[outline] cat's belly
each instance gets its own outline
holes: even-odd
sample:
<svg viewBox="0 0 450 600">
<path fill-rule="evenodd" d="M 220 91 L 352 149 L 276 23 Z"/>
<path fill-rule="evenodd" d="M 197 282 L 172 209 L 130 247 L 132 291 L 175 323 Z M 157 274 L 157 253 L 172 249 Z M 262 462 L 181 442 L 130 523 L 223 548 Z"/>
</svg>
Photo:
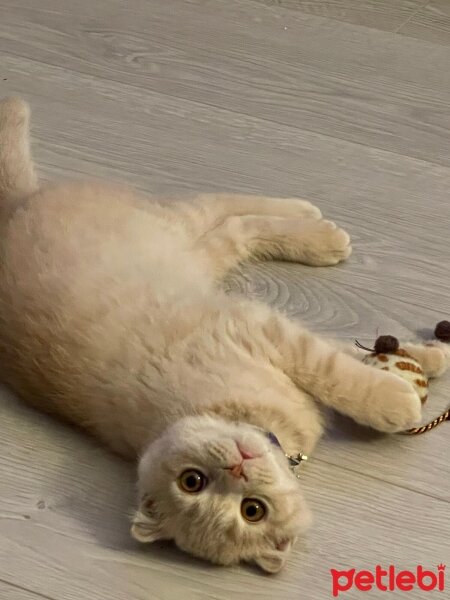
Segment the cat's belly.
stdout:
<svg viewBox="0 0 450 600">
<path fill-rule="evenodd" d="M 0 276 L 0 326 L 1 378 L 23 397 L 45 411 L 56 413 L 73 422 L 95 430 L 101 417 L 104 431 L 97 432 L 105 439 L 110 435 L 119 441 L 121 429 L 127 429 L 127 436 L 134 435 L 138 447 L 150 426 L 161 427 L 158 403 L 165 396 L 161 360 L 172 344 L 183 339 L 202 317 L 202 303 L 207 301 L 212 284 L 198 257 L 190 249 L 189 241 L 182 229 L 176 230 L 161 218 L 112 193 L 102 195 L 98 188 L 53 189 L 34 198 L 26 209 L 18 211 L 13 217 L 2 243 L 2 272 Z"/>
</svg>

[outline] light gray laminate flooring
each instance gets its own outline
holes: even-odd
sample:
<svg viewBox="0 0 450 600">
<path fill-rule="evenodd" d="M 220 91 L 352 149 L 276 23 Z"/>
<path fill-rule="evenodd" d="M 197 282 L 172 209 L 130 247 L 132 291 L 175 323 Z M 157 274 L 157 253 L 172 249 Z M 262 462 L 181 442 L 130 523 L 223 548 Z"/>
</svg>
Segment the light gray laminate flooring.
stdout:
<svg viewBox="0 0 450 600">
<path fill-rule="evenodd" d="M 319 331 L 371 344 L 378 330 L 405 338 L 425 336 L 438 320 L 450 317 L 450 1 L 444 0 L 111 0 L 0 0 L 0 95 L 22 94 L 33 106 L 34 152 L 44 178 L 98 176 L 123 180 L 151 192 L 225 190 L 309 198 L 353 235 L 354 254 L 348 263 L 329 270 L 276 263 L 253 266 L 227 279 L 228 287 L 267 301 Z M 315 515 L 315 528 L 297 546 L 284 573 L 268 578 L 249 568 L 220 569 L 189 558 L 164 543 L 144 550 L 129 540 L 127 518 L 133 502 L 134 471 L 85 436 L 28 409 L 4 390 L 0 396 L 0 599 L 4 600 L 140 600 L 268 598 L 320 600 L 331 597 L 330 569 L 395 564 L 399 569 L 450 563 L 450 423 L 419 438 L 373 436 L 336 417 L 330 420 L 329 433 L 304 471 L 304 488 Z M 450 402 L 450 374 L 433 384 L 425 416 L 437 415 Z M 416 590 L 408 598 L 422 598 Z"/>
</svg>

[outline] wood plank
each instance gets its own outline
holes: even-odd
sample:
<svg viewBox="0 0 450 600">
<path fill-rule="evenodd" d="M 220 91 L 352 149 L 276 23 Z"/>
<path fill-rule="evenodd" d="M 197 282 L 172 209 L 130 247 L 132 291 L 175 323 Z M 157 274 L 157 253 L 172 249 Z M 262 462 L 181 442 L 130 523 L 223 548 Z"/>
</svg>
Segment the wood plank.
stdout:
<svg viewBox="0 0 450 600">
<path fill-rule="evenodd" d="M 385 0 L 252 0 L 268 6 L 281 7 L 292 10 L 349 23 L 386 31 L 394 31 L 399 27 L 420 8 L 423 6 L 423 0 Z"/>
<path fill-rule="evenodd" d="M 371 210 L 377 226 L 384 226 L 386 209 L 393 211 L 391 220 L 405 233 L 415 220 L 430 214 L 434 225 L 439 224 L 441 211 L 447 206 L 448 169 L 309 132 L 269 123 L 255 117 L 246 117 L 224 109 L 216 109 L 124 85 L 70 72 L 29 60 L 2 55 L 2 94 L 24 93 L 34 106 L 33 132 L 38 141 L 34 150 L 38 160 L 53 169 L 99 175 L 117 173 L 130 179 L 140 178 L 138 183 L 149 189 L 232 189 L 231 180 L 236 190 L 251 190 L 276 195 L 298 195 L 321 199 L 347 219 Z M 427 243 L 434 233 L 419 228 L 415 233 L 419 240 L 425 235 Z M 367 242 L 376 249 L 378 239 L 372 236 Z M 432 194 L 433 204 L 428 203 Z"/>
<path fill-rule="evenodd" d="M 6 582 L 0 581 L 0 597 L 3 600 L 54 600 L 54 599 L 44 595 L 28 590 L 21 588 L 20 586 L 12 585 Z"/>
<path fill-rule="evenodd" d="M 408 36 L 447 46 L 450 46 L 450 3 L 446 0 L 431 0 L 427 5 L 420 10 L 399 29 L 399 33 Z"/>
<path fill-rule="evenodd" d="M 295 600 L 300 590 L 308 590 L 308 599 L 317 600 L 330 596 L 330 568 L 373 568 L 377 564 L 394 564 L 399 568 L 413 568 L 418 563 L 434 568 L 450 553 L 450 528 L 447 503 L 337 467 L 332 468 L 315 460 L 304 470 L 303 485 L 316 517 L 316 524 L 309 536 L 298 544 L 285 572 L 276 578 L 263 577 L 246 567 L 227 569 L 211 566 L 187 557 L 165 543 L 145 550 L 134 545 L 128 536 L 127 514 L 133 500 L 133 469 L 97 447 L 83 435 L 26 408 L 4 394 L 0 396 L 2 419 L 2 435 L 0 439 L 0 466 L 2 473 L 2 494 L 0 498 L 0 577 L 59 600 L 77 600 L 84 597 L 93 600 L 147 600 L 150 593 L 154 600 L 166 600 L 170 598 L 233 600 L 247 595 L 264 600 L 275 597 Z M 414 545 L 410 543 L 411 523 L 414 530 Z"/>
<path fill-rule="evenodd" d="M 450 156 L 447 143 L 450 127 L 449 95 L 450 83 L 450 49 L 387 33 L 366 29 L 243 0 L 174 0 L 170 3 L 148 3 L 101 0 L 80 10 L 77 3 L 63 6 L 56 0 L 43 0 L 31 8 L 27 0 L 5 0 L 0 27 L 0 51 L 30 57 L 51 64 L 180 98 L 192 100 L 295 127 L 450 166 Z"/>
</svg>

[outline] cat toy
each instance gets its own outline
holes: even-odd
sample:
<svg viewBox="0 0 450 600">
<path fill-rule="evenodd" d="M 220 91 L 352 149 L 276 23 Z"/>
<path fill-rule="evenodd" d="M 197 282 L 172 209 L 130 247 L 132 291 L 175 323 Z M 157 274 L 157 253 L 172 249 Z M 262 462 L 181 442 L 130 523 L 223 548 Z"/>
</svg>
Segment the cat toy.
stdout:
<svg viewBox="0 0 450 600">
<path fill-rule="evenodd" d="M 355 343 L 358 348 L 368 351 L 370 353 L 364 357 L 363 362 L 368 365 L 383 370 L 391 372 L 401 377 L 411 383 L 423 405 L 428 397 L 428 379 L 425 375 L 419 362 L 409 354 L 406 350 L 401 348 L 398 339 L 390 335 L 384 335 L 377 338 L 373 349 L 365 347 L 357 341 Z M 422 434 L 433 429 L 446 421 L 450 421 L 450 407 L 434 420 L 422 426 L 401 432 L 402 434 L 411 435 L 417 435 Z M 450 342 L 450 321 L 442 321 L 437 324 L 434 332 L 437 339 L 444 342 Z"/>
</svg>

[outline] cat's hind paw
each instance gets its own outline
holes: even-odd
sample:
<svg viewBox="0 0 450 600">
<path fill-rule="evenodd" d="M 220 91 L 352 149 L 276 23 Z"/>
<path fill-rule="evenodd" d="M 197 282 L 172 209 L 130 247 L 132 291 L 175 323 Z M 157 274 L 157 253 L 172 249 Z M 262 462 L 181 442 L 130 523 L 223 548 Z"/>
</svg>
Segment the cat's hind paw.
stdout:
<svg viewBox="0 0 450 600">
<path fill-rule="evenodd" d="M 340 228 L 333 222 L 324 219 L 310 222 L 304 232 L 305 237 L 303 245 L 304 247 L 303 263 L 313 266 L 330 266 L 335 265 L 349 257 L 352 251 L 350 237 L 347 232 Z"/>
</svg>

